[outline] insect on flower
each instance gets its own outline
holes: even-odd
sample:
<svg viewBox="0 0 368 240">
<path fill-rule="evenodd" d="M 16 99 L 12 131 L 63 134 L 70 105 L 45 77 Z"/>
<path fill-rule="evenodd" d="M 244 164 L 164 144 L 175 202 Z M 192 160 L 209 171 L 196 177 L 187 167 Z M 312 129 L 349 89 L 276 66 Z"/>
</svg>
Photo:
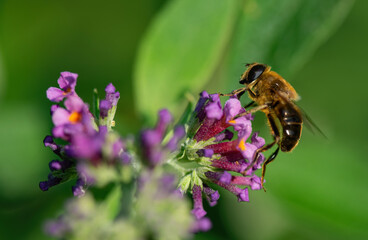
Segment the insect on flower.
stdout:
<svg viewBox="0 0 368 240">
<path fill-rule="evenodd" d="M 238 117 L 254 112 L 261 111 L 265 113 L 270 127 L 271 133 L 274 139 L 271 143 L 265 145 L 256 151 L 250 164 L 244 172 L 244 173 L 255 164 L 259 156 L 259 154 L 271 148 L 276 144 L 278 145 L 277 149 L 269 156 L 262 166 L 262 174 L 261 183 L 263 188 L 263 182 L 267 165 L 275 159 L 280 149 L 284 152 L 290 152 L 298 145 L 302 131 L 303 119 L 320 132 L 317 126 L 306 116 L 304 116 L 301 110 L 294 102 L 301 99 L 294 88 L 282 77 L 278 73 L 271 71 L 271 67 L 267 65 L 258 63 L 247 64 L 247 70 L 243 73 L 239 82 L 246 86 L 236 90 L 229 94 L 219 94 L 222 96 L 229 96 L 236 95 L 239 97 L 247 91 L 251 101 L 245 108 L 255 106 L 255 107 L 237 116 Z"/>
</svg>

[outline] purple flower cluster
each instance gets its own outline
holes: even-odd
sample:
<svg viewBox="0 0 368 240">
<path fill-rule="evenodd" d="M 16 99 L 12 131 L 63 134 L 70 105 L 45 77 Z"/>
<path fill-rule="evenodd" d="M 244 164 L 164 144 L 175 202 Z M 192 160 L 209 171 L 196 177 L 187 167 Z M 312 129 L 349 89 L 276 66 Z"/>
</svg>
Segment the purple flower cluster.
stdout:
<svg viewBox="0 0 368 240">
<path fill-rule="evenodd" d="M 72 188 L 74 196 L 86 196 L 94 201 L 92 195 L 85 192 L 89 185 L 104 186 L 113 180 L 119 192 L 129 188 L 131 193 L 123 193 L 132 197 L 125 208 L 135 208 L 131 217 L 135 220 L 119 218 L 121 213 L 116 213 L 118 221 L 129 223 L 132 230 L 138 233 L 140 229 L 159 238 L 169 232 L 174 239 L 190 236 L 190 232 L 208 231 L 212 226 L 203 205 L 203 197 L 211 207 L 216 205 L 220 197 L 218 187 L 225 189 L 235 195 L 240 203 L 249 201 L 249 190 L 261 190 L 261 178 L 253 173 L 261 167 L 265 157 L 260 154 L 254 165 L 250 166 L 255 152 L 265 144 L 265 140 L 252 131 L 252 115 L 237 116 L 246 111 L 236 96 L 231 97 L 222 105 L 219 95 L 202 92 L 195 108 L 185 126 L 180 125 L 173 127 L 173 117 L 167 109 L 159 110 L 157 126 L 142 131 L 136 141 L 127 138 L 123 140 L 111 128 L 115 125 L 114 118 L 120 94 L 111 83 L 105 88 L 105 98 L 96 102 L 95 116 L 91 113 L 89 107 L 77 94 L 75 90 L 78 74 L 63 71 L 58 81 L 60 88 L 50 87 L 47 91 L 47 98 L 55 103 L 51 108 L 53 126 L 52 135 L 44 137 L 44 145 L 52 150 L 59 157 L 49 163 L 50 173 L 47 180 L 40 182 L 39 187 L 44 191 L 58 184 L 71 180 L 77 181 Z M 74 210 L 69 212 L 61 220 L 48 223 L 48 233 L 58 237 L 72 236 L 77 229 L 67 219 L 73 219 L 78 223 L 88 225 L 89 218 L 84 218 L 73 214 Z M 187 191 L 192 193 L 193 203 L 192 211 L 182 194 Z M 181 178 L 176 188 L 177 179 L 166 171 L 169 167 L 178 172 Z M 90 219 L 98 219 L 101 213 L 90 214 Z M 80 207 L 85 202 L 75 200 L 75 206 Z M 117 205 L 122 203 L 118 196 Z M 98 229 L 91 227 L 91 231 Z"/>
<path fill-rule="evenodd" d="M 44 140 L 44 145 L 52 149 L 61 160 L 52 160 L 49 165 L 51 172 L 48 177 L 48 181 L 42 181 L 39 185 L 42 191 L 46 191 L 51 187 L 63 182 L 76 178 L 76 185 L 72 187 L 73 194 L 77 196 L 84 196 L 84 188 L 94 182 L 92 176 L 88 176 L 85 166 L 90 165 L 95 166 L 99 164 L 103 161 L 113 164 L 118 161 L 124 156 L 123 143 L 121 139 L 109 133 L 108 128 L 111 126 L 103 125 L 100 121 L 98 126 L 93 116 L 89 110 L 89 106 L 78 96 L 75 90 L 78 74 L 67 72 L 62 72 L 58 82 L 60 88 L 50 87 L 47 91 L 47 98 L 58 104 L 52 105 L 51 109 L 52 121 L 54 125 L 52 132 L 52 136 L 46 136 Z M 108 117 L 113 120 L 113 113 L 109 112 L 112 108 L 116 106 L 120 96 L 119 92 L 116 91 L 114 86 L 110 83 L 106 88 L 106 98 L 100 102 L 100 111 L 101 117 Z M 54 141 L 64 143 L 59 145 Z"/>
<path fill-rule="evenodd" d="M 173 119 L 170 113 L 167 109 L 162 109 L 164 110 L 159 111 L 158 118 L 158 123 L 154 129 L 147 129 L 142 131 L 141 136 L 141 142 L 143 157 L 148 163 L 151 167 L 163 162 L 165 157 L 167 158 L 169 154 L 177 150 L 179 142 L 185 135 L 185 130 L 183 126 L 176 126 L 173 131 L 171 138 L 165 143 L 163 143 L 164 138 L 166 135 L 169 126 Z"/>
<path fill-rule="evenodd" d="M 210 187 L 216 185 L 227 190 L 235 195 L 239 201 L 249 201 L 248 188 L 255 190 L 261 189 L 261 182 L 260 177 L 254 174 L 254 171 L 260 168 L 264 160 L 262 153 L 254 166 L 245 172 L 247 168 L 252 160 L 256 150 L 265 144 L 265 140 L 258 136 L 258 132 L 253 134 L 250 142 L 247 142 L 252 133 L 251 119 L 253 120 L 251 115 L 236 117 L 245 111 L 240 102 L 235 96 L 228 99 L 222 108 L 218 93 L 210 95 L 206 92 L 202 92 L 191 119 L 189 122 L 188 134 L 189 138 L 186 142 L 185 149 L 186 157 L 182 157 L 178 162 L 195 162 L 199 165 L 184 177 L 182 179 L 180 186 L 183 192 L 187 190 L 191 181 L 194 204 L 193 214 L 198 220 L 207 222 L 207 219 L 203 220 L 206 213 L 203 207 L 202 200 L 202 192 L 210 206 L 214 206 L 219 198 L 219 192 Z M 235 133 L 237 137 L 233 139 Z"/>
</svg>

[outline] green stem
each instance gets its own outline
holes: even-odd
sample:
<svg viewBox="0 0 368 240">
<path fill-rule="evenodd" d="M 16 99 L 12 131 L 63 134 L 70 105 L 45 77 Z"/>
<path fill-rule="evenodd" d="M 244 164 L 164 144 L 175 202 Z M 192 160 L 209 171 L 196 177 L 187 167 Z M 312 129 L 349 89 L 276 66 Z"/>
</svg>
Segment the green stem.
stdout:
<svg viewBox="0 0 368 240">
<path fill-rule="evenodd" d="M 170 159 L 165 163 L 167 164 L 173 168 L 175 170 L 180 173 L 181 176 L 184 176 L 188 170 L 187 169 L 183 167 L 178 164 L 177 163 L 176 159 Z"/>
</svg>

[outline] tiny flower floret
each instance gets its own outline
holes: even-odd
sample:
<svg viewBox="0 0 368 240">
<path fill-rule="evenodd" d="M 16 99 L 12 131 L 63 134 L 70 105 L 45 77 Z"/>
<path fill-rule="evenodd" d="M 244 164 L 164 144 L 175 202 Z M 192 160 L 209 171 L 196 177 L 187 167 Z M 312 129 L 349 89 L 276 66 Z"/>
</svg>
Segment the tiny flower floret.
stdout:
<svg viewBox="0 0 368 240">
<path fill-rule="evenodd" d="M 52 101 L 55 102 L 59 102 L 63 100 L 67 96 L 75 94 L 75 88 L 78 75 L 78 74 L 73 73 L 69 72 L 62 72 L 59 77 L 58 82 L 60 89 L 59 88 L 51 87 L 47 90 L 47 98 Z"/>
<path fill-rule="evenodd" d="M 53 129 L 53 136 L 56 137 L 61 138 L 65 140 L 69 140 L 74 134 L 85 132 L 89 132 L 93 131 L 92 122 L 92 116 L 88 109 L 88 107 L 77 95 L 72 95 L 67 98 L 64 103 L 66 109 L 61 107 L 57 108 L 54 112 L 52 116 L 52 120 L 55 126 Z"/>
</svg>

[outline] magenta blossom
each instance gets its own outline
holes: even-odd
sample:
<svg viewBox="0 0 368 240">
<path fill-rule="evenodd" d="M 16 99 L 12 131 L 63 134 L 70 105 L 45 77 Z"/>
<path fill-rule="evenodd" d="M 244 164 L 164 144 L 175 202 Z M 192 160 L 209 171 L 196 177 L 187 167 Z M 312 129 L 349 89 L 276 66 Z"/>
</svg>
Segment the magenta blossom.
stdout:
<svg viewBox="0 0 368 240">
<path fill-rule="evenodd" d="M 92 114 L 89 112 L 88 107 L 77 95 L 71 95 L 65 100 L 64 104 L 66 109 L 59 107 L 54 111 L 52 116 L 52 120 L 55 126 L 52 131 L 54 137 L 61 138 L 65 140 L 69 140 L 73 135 L 84 132 L 88 132 L 89 133 L 95 131 L 92 125 L 93 121 Z"/>
<path fill-rule="evenodd" d="M 75 90 L 76 82 L 78 76 L 79 75 L 74 73 L 68 72 L 61 72 L 58 82 L 60 89 L 59 88 L 51 87 L 47 90 L 47 98 L 52 101 L 55 102 L 59 102 L 63 100 L 64 98 L 69 96 L 75 94 Z"/>
<path fill-rule="evenodd" d="M 198 166 L 187 170 L 179 185 L 182 191 L 186 191 L 191 186 L 194 204 L 192 213 L 197 220 L 205 219 L 204 217 L 206 213 L 202 204 L 202 191 L 211 207 L 215 205 L 219 198 L 219 194 L 214 188 L 216 185 L 227 190 L 232 193 L 237 197 L 238 201 L 245 202 L 249 201 L 249 189 L 254 190 L 261 189 L 261 184 L 260 177 L 254 174 L 255 170 L 259 169 L 265 157 L 261 154 L 254 166 L 245 173 L 244 172 L 250 164 L 257 149 L 263 146 L 265 143 L 264 139 L 258 136 L 258 133 L 252 133 L 252 126 L 251 122 L 253 118 L 250 114 L 239 117 L 236 116 L 246 111 L 241 105 L 240 101 L 234 96 L 229 98 L 223 107 L 218 94 L 214 94 L 210 95 L 206 92 L 202 92 L 200 98 L 189 122 L 187 134 L 188 138 L 185 143 L 182 154 L 177 163 L 181 166 Z M 198 227 L 193 229 L 202 230 Z M 252 134 L 251 141 L 248 140 Z"/>
</svg>

